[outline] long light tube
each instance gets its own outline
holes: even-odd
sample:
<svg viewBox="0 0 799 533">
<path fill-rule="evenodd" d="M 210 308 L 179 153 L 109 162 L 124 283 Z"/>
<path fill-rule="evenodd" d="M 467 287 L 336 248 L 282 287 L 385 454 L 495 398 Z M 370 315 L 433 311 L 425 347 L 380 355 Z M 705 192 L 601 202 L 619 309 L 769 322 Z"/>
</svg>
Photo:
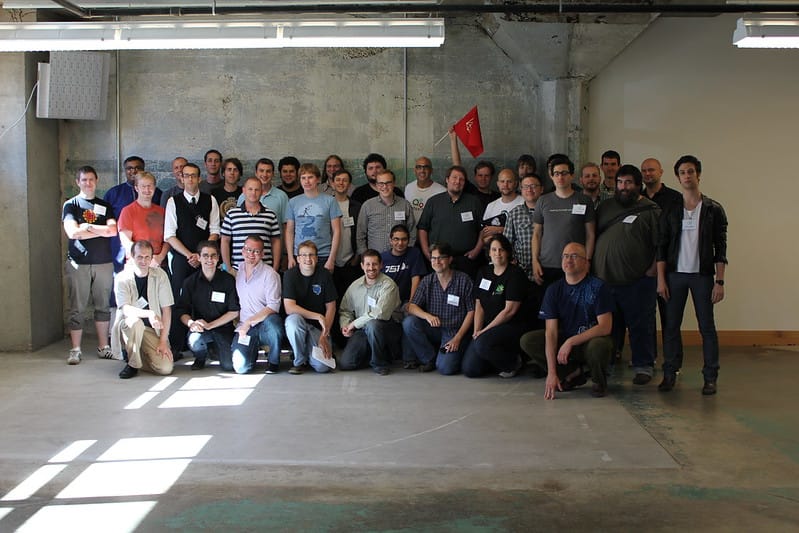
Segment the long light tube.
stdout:
<svg viewBox="0 0 799 533">
<path fill-rule="evenodd" d="M 330 18 L 277 21 L 238 19 L 131 21 L 127 22 L 13 23 L 0 23 L 0 51 L 20 52 L 25 51 L 91 51 L 114 50 L 277 48 L 294 47 L 437 47 L 444 43 L 445 31 L 443 18 L 376 18 L 370 19 L 348 18 Z"/>
</svg>

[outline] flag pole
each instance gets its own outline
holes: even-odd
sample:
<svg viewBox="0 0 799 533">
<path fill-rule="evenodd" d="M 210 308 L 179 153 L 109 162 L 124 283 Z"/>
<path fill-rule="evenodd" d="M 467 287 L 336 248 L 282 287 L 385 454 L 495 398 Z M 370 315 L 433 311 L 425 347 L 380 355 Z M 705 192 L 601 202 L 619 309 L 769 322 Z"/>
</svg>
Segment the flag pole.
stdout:
<svg viewBox="0 0 799 533">
<path fill-rule="evenodd" d="M 443 135 L 434 145 L 435 148 L 449 136 L 449 131 Z"/>
</svg>

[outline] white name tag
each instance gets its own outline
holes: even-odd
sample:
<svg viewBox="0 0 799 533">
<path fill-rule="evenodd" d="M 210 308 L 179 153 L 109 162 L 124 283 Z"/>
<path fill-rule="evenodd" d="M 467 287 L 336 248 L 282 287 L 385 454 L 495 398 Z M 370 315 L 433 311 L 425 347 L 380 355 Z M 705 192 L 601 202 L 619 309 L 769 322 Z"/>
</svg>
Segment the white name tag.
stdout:
<svg viewBox="0 0 799 533">
<path fill-rule="evenodd" d="M 623 219 L 623 223 L 630 224 L 634 222 L 637 218 L 637 215 L 629 215 Z"/>
<path fill-rule="evenodd" d="M 197 217 L 196 222 L 196 226 L 202 230 L 205 230 L 208 225 L 208 221 L 207 221 L 202 217 Z"/>
<path fill-rule="evenodd" d="M 394 220 L 397 221 L 404 221 L 406 220 L 405 213 L 404 211 L 395 211 L 394 214 Z"/>
<path fill-rule="evenodd" d="M 683 219 L 682 224 L 682 229 L 685 230 L 696 230 L 697 228 L 697 221 L 694 219 Z"/>
<path fill-rule="evenodd" d="M 344 227 L 350 227 L 354 226 L 354 217 L 348 216 L 344 216 L 346 217 L 342 217 L 343 228 Z"/>
<path fill-rule="evenodd" d="M 377 303 L 376 299 L 372 297 L 367 297 L 367 305 L 370 307 L 376 307 Z"/>
<path fill-rule="evenodd" d="M 103 216 L 106 214 L 107 210 L 105 206 L 97 204 L 95 204 L 93 209 L 94 213 L 98 215 L 99 216 Z"/>
<path fill-rule="evenodd" d="M 448 294 L 447 297 L 447 303 L 448 305 L 457 306 L 459 305 L 460 298 L 456 295 Z"/>
<path fill-rule="evenodd" d="M 489 290 L 491 283 L 491 281 L 487 279 L 483 278 L 482 277 L 479 287 L 482 290 Z"/>
<path fill-rule="evenodd" d="M 211 296 L 211 301 L 217 303 L 224 303 L 225 301 L 225 296 L 226 296 L 224 292 L 216 291 L 212 291 Z"/>
<path fill-rule="evenodd" d="M 137 301 L 135 303 L 136 307 L 143 309 L 147 307 L 148 305 L 148 301 L 143 297 L 139 297 Z"/>
<path fill-rule="evenodd" d="M 240 334 L 238 338 L 238 344 L 245 346 L 248 346 L 250 342 L 250 336 L 248 335 L 244 335 Z"/>
<path fill-rule="evenodd" d="M 586 212 L 586 205 L 584 204 L 574 204 L 572 208 L 572 214 L 579 215 L 584 215 Z"/>
<path fill-rule="evenodd" d="M 461 214 L 461 218 L 462 222 L 466 222 L 473 221 L 474 219 L 473 213 L 470 211 L 466 211 L 468 212 L 462 212 Z"/>
</svg>

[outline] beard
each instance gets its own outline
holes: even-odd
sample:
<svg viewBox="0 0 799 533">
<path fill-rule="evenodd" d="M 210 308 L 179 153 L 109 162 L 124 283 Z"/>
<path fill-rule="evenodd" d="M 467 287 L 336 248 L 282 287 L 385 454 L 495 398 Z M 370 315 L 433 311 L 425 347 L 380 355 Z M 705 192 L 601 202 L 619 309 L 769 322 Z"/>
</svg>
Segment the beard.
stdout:
<svg viewBox="0 0 799 533">
<path fill-rule="evenodd" d="M 639 193 L 635 191 L 623 191 L 617 190 L 615 193 L 615 199 L 624 207 L 630 207 L 635 204 L 638 199 Z"/>
</svg>

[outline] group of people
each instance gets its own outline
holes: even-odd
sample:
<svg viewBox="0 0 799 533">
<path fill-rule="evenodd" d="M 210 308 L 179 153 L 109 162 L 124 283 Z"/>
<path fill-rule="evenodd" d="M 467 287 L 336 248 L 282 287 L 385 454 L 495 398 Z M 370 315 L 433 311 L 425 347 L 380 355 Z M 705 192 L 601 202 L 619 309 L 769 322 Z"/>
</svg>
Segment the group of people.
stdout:
<svg viewBox="0 0 799 533">
<path fill-rule="evenodd" d="M 70 365 L 81 362 L 82 312 L 92 300 L 101 358 L 126 359 L 120 378 L 132 378 L 141 369 L 158 374 L 171 374 L 174 361 L 192 354 L 192 369 L 203 369 L 209 356 L 218 360 L 223 371 L 253 372 L 261 348 L 267 352 L 266 373 L 279 373 L 281 347 L 289 345 L 294 356 L 289 374 L 370 367 L 378 375 L 388 375 L 395 360 L 406 369 L 450 375 L 515 377 L 525 366 L 537 377 L 546 377 L 545 398 L 592 381 L 592 395 L 605 396 L 608 373 L 629 336 L 635 385 L 644 385 L 652 379 L 656 357 L 655 308 L 660 308 L 664 359 L 661 392 L 673 389 L 683 358 L 680 328 L 689 290 L 692 295 L 704 345 L 703 394 L 716 394 L 719 352 L 712 307 L 724 297 L 727 219 L 721 205 L 700 193 L 701 162 L 693 156 L 682 156 L 673 166 L 681 191 L 665 186 L 661 164 L 650 157 L 639 167 L 622 164 L 618 152 L 604 152 L 600 164 L 584 163 L 575 182 L 575 164 L 564 154 L 552 154 L 539 175 L 533 156 L 521 155 L 516 168 L 500 169 L 493 189 L 495 166 L 479 160 L 469 181 L 454 134 L 450 136 L 453 164 L 446 172 L 443 185 L 433 180 L 432 160 L 420 156 L 412 167 L 417 179 L 400 189 L 382 154 L 369 154 L 362 163 L 367 182 L 356 189 L 341 157 L 330 155 L 321 168 L 288 155 L 275 164 L 266 157 L 255 162 L 254 175 L 241 183 L 243 164 L 212 149 L 204 155 L 205 179 L 199 166 L 179 157 L 172 162 L 176 186 L 162 193 L 140 157 L 128 157 L 123 164 L 128 180 L 96 198 L 97 174 L 90 166 L 77 169 L 78 195 L 63 204 L 63 226 L 69 240 L 66 274 L 69 292 Z M 282 185 L 271 184 L 277 170 Z"/>
</svg>

